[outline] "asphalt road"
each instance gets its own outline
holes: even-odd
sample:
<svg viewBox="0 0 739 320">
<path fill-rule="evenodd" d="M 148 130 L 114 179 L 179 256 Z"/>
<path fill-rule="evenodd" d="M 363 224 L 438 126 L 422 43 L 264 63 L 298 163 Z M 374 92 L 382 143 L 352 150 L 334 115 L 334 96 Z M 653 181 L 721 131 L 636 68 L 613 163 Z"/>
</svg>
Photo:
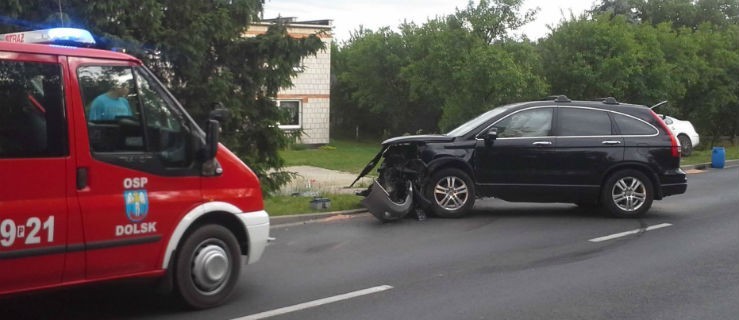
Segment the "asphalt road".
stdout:
<svg viewBox="0 0 739 320">
<path fill-rule="evenodd" d="M 241 281 L 230 302 L 219 308 L 196 312 L 184 311 L 171 299 L 155 294 L 145 285 L 128 283 L 70 289 L 49 293 L 36 294 L 0 301 L 0 318 L 101 319 L 236 319 L 248 316 L 260 317 L 271 311 L 282 313 L 268 319 L 735 319 L 739 316 L 739 167 L 689 175 L 688 193 L 656 201 L 644 220 L 613 219 L 594 212 L 563 204 L 514 204 L 492 199 L 478 202 L 474 213 L 462 219 L 405 220 L 395 223 L 382 224 L 367 214 L 335 217 L 321 222 L 273 227 L 271 235 L 277 239 L 267 249 L 261 261 L 244 269 Z M 601 237 L 634 231 L 610 240 Z"/>
</svg>

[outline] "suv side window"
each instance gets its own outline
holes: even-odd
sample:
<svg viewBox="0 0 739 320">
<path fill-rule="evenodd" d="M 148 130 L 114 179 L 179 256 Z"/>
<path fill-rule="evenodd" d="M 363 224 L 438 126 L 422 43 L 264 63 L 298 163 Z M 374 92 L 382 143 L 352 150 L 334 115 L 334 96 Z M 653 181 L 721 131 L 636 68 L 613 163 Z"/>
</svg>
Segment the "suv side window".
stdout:
<svg viewBox="0 0 739 320">
<path fill-rule="evenodd" d="M 55 157 L 68 155 L 68 148 L 67 133 L 61 81 L 61 67 L 56 64 L 33 62 L 9 61 L 0 61 L 0 158 Z"/>
<path fill-rule="evenodd" d="M 95 158 L 102 161 L 155 173 L 168 175 L 188 174 L 168 170 L 172 168 L 188 168 L 194 159 L 191 144 L 191 130 L 185 117 L 161 87 L 143 68 L 126 66 L 81 66 L 77 71 L 87 119 L 91 150 Z M 122 161 L 121 153 L 138 157 L 139 162 Z"/>
<path fill-rule="evenodd" d="M 629 117 L 619 114 L 613 114 L 613 117 L 622 135 L 653 135 L 658 134 L 658 130 L 650 125 L 642 121 Z"/>
<path fill-rule="evenodd" d="M 606 111 L 578 108 L 561 107 L 558 112 L 557 116 L 558 126 L 558 136 L 604 136 L 612 134 L 612 126 L 610 118 Z"/>
<path fill-rule="evenodd" d="M 538 137 L 549 136 L 551 133 L 551 128 L 553 108 L 548 107 L 546 108 L 535 108 L 521 111 L 513 114 L 498 122 L 494 125 L 498 130 L 498 138 L 504 138 L 527 137 Z"/>
</svg>

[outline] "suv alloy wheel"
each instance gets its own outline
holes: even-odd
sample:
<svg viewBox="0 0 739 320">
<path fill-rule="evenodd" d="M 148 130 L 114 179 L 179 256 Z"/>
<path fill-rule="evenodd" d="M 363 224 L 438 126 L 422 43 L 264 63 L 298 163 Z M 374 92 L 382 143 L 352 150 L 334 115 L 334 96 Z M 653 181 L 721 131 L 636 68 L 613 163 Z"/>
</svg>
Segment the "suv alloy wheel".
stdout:
<svg viewBox="0 0 739 320">
<path fill-rule="evenodd" d="M 651 206 L 654 197 L 652 184 L 648 177 L 638 170 L 628 169 L 613 173 L 606 181 L 602 190 L 602 202 L 605 208 L 611 215 L 621 218 L 630 218 L 643 216 Z"/>
<path fill-rule="evenodd" d="M 439 217 L 448 218 L 457 218 L 463 216 L 467 211 L 473 207 L 475 200 L 474 184 L 471 179 L 464 171 L 454 168 L 446 168 L 434 173 L 426 188 L 426 196 L 430 200 L 433 213 Z"/>
</svg>

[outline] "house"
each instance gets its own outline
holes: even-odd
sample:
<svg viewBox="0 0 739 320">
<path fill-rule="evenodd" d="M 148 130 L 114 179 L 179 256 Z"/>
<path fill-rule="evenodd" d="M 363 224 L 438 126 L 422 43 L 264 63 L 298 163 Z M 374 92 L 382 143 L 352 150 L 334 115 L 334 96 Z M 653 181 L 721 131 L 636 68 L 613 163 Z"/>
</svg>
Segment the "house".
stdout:
<svg viewBox="0 0 739 320">
<path fill-rule="evenodd" d="M 297 75 L 293 80 L 293 86 L 289 88 L 284 88 L 279 91 L 275 99 L 279 108 L 288 109 L 292 117 L 288 123 L 280 123 L 279 127 L 284 130 L 293 130 L 302 129 L 302 134 L 298 143 L 313 145 L 323 145 L 329 143 L 330 87 L 330 79 L 332 28 L 331 20 L 298 21 L 294 18 L 279 17 L 275 19 L 264 19 L 250 25 L 246 32 L 245 36 L 252 36 L 265 33 L 269 26 L 278 21 L 286 22 L 288 29 L 288 34 L 293 37 L 304 37 L 314 34 L 318 34 L 325 44 L 325 49 L 320 51 L 314 56 L 305 57 L 300 66 L 296 66 Z"/>
</svg>

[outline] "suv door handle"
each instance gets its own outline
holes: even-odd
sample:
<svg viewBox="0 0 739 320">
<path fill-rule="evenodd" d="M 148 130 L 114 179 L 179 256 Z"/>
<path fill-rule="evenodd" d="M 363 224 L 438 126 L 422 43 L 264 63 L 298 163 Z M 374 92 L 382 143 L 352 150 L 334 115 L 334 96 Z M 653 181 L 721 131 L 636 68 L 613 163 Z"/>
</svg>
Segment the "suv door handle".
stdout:
<svg viewBox="0 0 739 320">
<path fill-rule="evenodd" d="M 550 145 L 553 143 L 549 141 L 537 141 L 532 143 L 534 145 Z"/>
<path fill-rule="evenodd" d="M 621 144 L 621 141 L 603 141 L 602 144 L 607 145 L 614 145 Z"/>
</svg>

